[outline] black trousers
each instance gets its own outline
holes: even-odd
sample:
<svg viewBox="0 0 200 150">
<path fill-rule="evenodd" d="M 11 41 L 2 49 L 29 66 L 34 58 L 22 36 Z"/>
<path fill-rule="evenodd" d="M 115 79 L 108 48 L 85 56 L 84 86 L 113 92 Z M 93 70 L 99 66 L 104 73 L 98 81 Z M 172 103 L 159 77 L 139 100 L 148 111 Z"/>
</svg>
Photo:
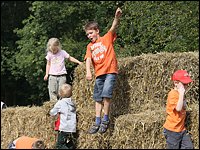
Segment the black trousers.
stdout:
<svg viewBox="0 0 200 150">
<path fill-rule="evenodd" d="M 75 149 L 75 144 L 76 142 L 75 137 L 75 133 L 64 132 L 62 131 L 58 131 L 58 135 L 56 145 L 56 149 Z"/>
</svg>

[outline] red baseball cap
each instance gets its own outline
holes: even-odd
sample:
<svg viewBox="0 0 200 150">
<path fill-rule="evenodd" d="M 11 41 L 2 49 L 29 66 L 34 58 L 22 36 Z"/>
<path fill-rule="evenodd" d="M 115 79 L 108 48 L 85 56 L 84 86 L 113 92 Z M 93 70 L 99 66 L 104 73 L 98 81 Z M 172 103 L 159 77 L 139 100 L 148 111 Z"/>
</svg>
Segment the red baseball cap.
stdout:
<svg viewBox="0 0 200 150">
<path fill-rule="evenodd" d="M 187 71 L 183 70 L 178 70 L 173 74 L 172 79 L 174 81 L 179 81 L 183 83 L 183 84 L 187 84 L 191 82 L 192 82 L 192 80 L 189 75 Z"/>
</svg>

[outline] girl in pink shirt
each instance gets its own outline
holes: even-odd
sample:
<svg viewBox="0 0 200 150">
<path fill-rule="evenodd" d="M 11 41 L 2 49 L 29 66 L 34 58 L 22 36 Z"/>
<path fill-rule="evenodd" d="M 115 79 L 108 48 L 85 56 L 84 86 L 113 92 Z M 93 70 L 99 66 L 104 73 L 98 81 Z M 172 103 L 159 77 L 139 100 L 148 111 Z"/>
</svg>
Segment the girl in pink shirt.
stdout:
<svg viewBox="0 0 200 150">
<path fill-rule="evenodd" d="M 45 58 L 47 59 L 46 68 L 46 73 L 44 77 L 45 82 L 47 79 L 48 81 L 48 88 L 49 92 L 50 100 L 58 100 L 58 92 L 59 88 L 62 84 L 66 83 L 66 76 L 67 72 L 65 66 L 65 59 L 67 59 L 72 62 L 79 64 L 79 65 L 83 63 L 68 54 L 66 51 L 61 49 L 61 44 L 58 38 L 50 38 L 47 44 L 47 54 Z"/>
</svg>

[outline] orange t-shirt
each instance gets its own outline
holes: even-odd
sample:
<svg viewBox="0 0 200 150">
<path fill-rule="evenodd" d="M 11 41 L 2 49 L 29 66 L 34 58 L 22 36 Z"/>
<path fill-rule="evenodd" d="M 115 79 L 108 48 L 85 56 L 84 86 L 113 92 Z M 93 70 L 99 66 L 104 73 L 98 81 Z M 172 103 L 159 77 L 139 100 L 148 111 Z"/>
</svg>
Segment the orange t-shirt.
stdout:
<svg viewBox="0 0 200 150">
<path fill-rule="evenodd" d="M 108 31 L 104 36 L 99 38 L 95 43 L 90 42 L 87 46 L 87 49 L 86 54 L 84 59 L 91 58 L 94 68 L 96 77 L 104 74 L 113 73 L 118 73 L 118 66 L 116 56 L 113 45 L 116 38 L 116 34 L 114 32 L 114 34 L 110 31 Z"/>
<path fill-rule="evenodd" d="M 180 132 L 186 130 L 185 126 L 185 122 L 186 114 L 185 106 L 183 106 L 182 110 L 180 112 L 176 111 L 176 107 L 178 102 L 179 96 L 179 94 L 177 90 L 172 89 L 169 93 L 168 96 L 167 100 L 167 104 L 166 108 L 167 116 L 166 120 L 163 126 L 165 128 L 168 130 L 176 132 Z"/>
<path fill-rule="evenodd" d="M 33 138 L 24 136 L 20 137 L 16 140 L 16 146 L 15 144 L 16 149 L 32 149 L 32 147 L 33 143 L 37 141 L 38 139 L 37 138 Z"/>
</svg>

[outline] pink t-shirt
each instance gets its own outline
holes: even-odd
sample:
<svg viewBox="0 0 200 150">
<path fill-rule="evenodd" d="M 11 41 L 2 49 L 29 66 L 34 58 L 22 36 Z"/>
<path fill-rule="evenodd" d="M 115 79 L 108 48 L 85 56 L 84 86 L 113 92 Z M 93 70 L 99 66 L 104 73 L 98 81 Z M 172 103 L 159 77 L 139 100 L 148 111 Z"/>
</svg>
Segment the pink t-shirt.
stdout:
<svg viewBox="0 0 200 150">
<path fill-rule="evenodd" d="M 65 66 L 65 58 L 67 59 L 71 56 L 64 50 L 60 50 L 55 54 L 54 54 L 50 52 L 48 52 L 45 58 L 49 61 L 50 61 L 50 67 L 49 74 L 54 75 L 58 75 L 67 74 L 67 72 Z"/>
</svg>

